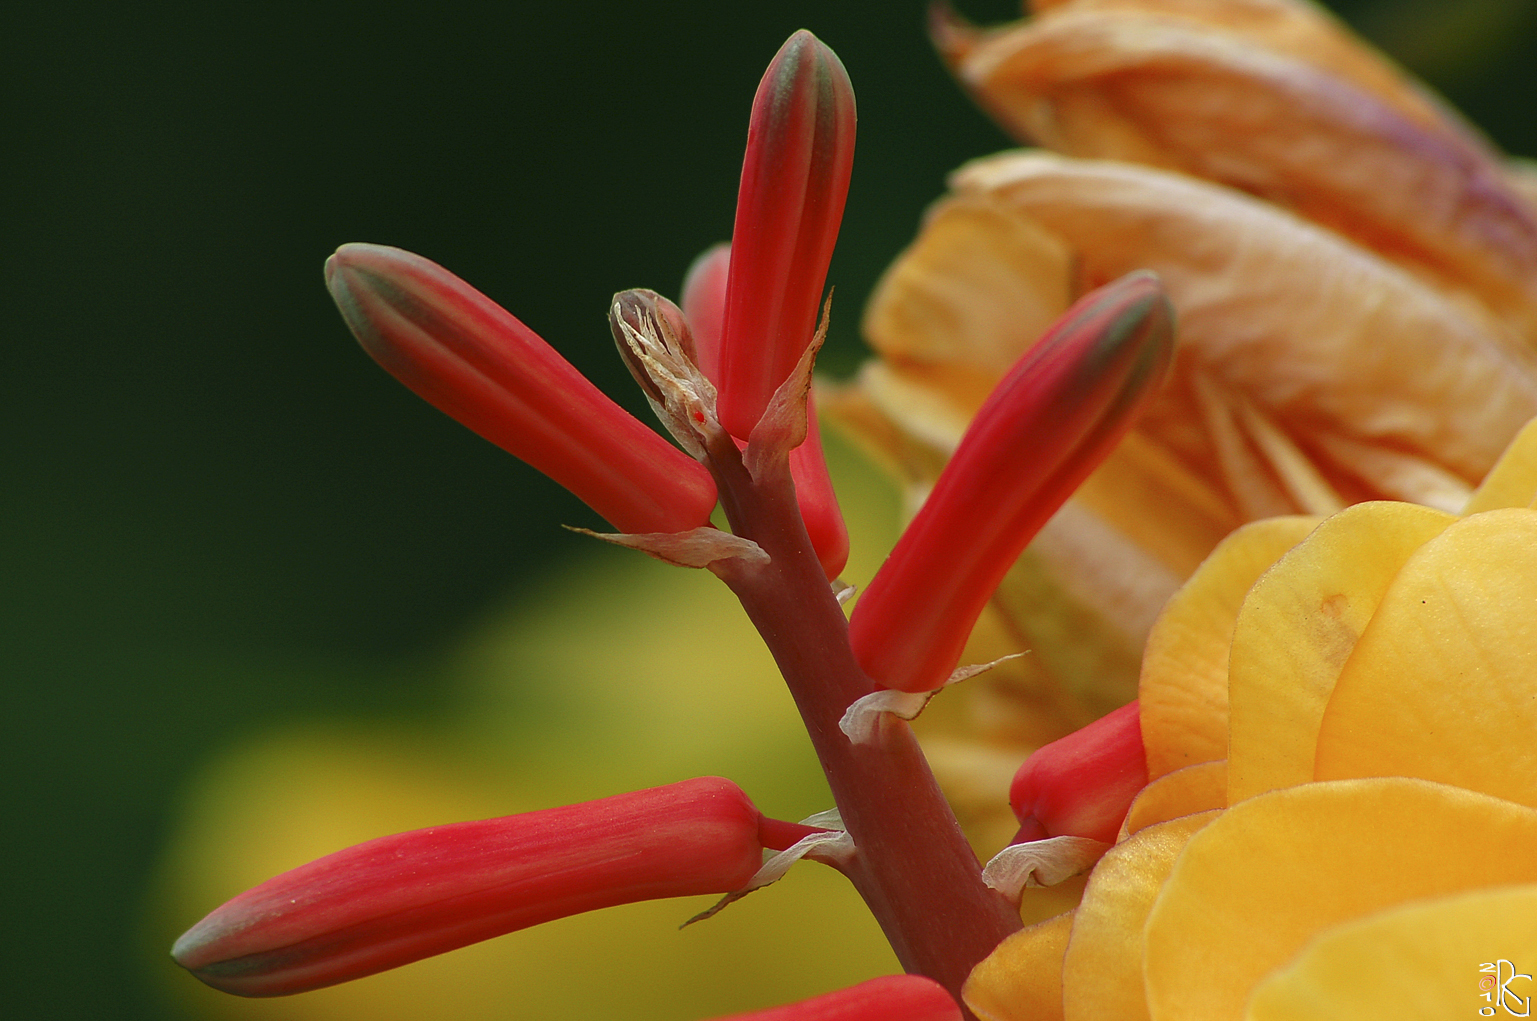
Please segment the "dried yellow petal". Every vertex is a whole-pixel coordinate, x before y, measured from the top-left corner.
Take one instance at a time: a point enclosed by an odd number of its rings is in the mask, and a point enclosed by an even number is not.
[[[973,162],[956,173],[951,183],[959,192],[992,194],[1061,235],[1081,257],[1088,280],[1110,279],[1134,267],[1158,271],[1178,312],[1182,352],[1176,375],[1195,367],[1223,389],[1243,395],[1306,448],[1313,434],[1335,434],[1418,454],[1470,481],[1482,478],[1520,427],[1537,414],[1537,370],[1510,334],[1369,252],[1246,195],[1170,173],[1107,161],[1072,160],[1044,153],[1017,151]]]

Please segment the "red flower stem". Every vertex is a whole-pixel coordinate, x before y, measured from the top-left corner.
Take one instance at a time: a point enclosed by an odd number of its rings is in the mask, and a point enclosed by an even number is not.
[[[717,561],[712,567],[734,592],[771,651],[799,709],[857,854],[844,871],[877,919],[904,969],[939,981],[960,1003],[961,988],[973,967],[1005,937],[1021,928],[1016,908],[982,882],[980,867],[906,722],[886,715],[872,743],[854,746],[838,727],[848,705],[877,688],[858,666],[849,643],[847,621],[830,588],[805,530],[784,456],[753,480],[731,438],[721,434],[708,445],[708,460],[729,522],[736,535],[752,539],[770,555],[769,564],[748,564],[736,559]]]

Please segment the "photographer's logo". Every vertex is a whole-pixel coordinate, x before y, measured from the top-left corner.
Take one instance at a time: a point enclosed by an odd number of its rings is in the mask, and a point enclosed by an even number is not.
[[[1480,1017],[1495,1017],[1497,1007],[1503,1009],[1509,1016],[1529,1017],[1531,1012],[1531,997],[1519,995],[1527,989],[1533,975],[1517,972],[1514,964],[1510,961],[1502,959],[1494,962],[1480,964],[1479,996],[1488,1004],[1479,1008]],[[1524,980],[1520,986],[1512,989],[1512,983],[1518,980]]]

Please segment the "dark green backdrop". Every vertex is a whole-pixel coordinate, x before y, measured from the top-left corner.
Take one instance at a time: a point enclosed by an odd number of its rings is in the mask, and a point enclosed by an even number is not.
[[[859,90],[860,140],[843,242],[832,269],[840,300],[827,367],[847,370],[859,358],[855,323],[862,298],[956,163],[1006,144],[949,82],[924,40],[922,3],[687,3],[355,5],[20,5],[3,19],[3,303],[0,564],[0,763],[7,781],[0,1015],[26,1019],[166,1018],[135,956],[135,917],[176,785],[220,743],[292,713],[393,713],[431,707],[432,689],[417,664],[519,577],[581,547],[555,524],[596,522],[565,494],[418,401],[372,365],[349,339],[321,284],[321,261],[341,241],[399,244],[442,262],[513,309],[604,387],[636,406],[603,324],[608,295],[630,285],[673,291],[693,254],[728,234],[749,98],[764,64],[791,30],[809,26],[841,54]],[[1537,153],[1537,17],[1523,0],[1381,1],[1340,6],[1369,33],[1429,77],[1512,152]],[[966,14],[990,22],[1015,13],[1006,0],[965,0]]]

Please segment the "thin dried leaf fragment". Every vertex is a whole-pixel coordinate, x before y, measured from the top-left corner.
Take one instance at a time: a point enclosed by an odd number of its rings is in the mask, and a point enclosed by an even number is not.
[[[617,545],[639,550],[659,560],[679,566],[694,568],[705,568],[719,560],[738,559],[750,564],[766,564],[770,562],[769,554],[753,541],[706,525],[686,532],[637,534],[625,533],[601,533],[586,529],[567,526],[569,530]]]

